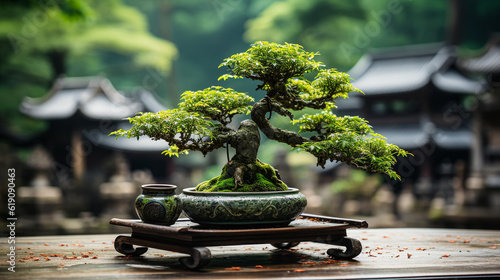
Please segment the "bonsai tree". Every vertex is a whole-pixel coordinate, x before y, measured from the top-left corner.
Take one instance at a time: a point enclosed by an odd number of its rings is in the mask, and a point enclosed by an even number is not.
[[[330,111],[335,105],[335,100],[339,98],[347,98],[349,92],[362,92],[351,84],[351,78],[345,73],[339,72],[334,69],[325,69],[323,64],[314,60],[317,53],[305,51],[302,46],[295,44],[280,44],[265,42],[256,42],[245,52],[236,54],[226,59],[219,67],[227,67],[229,74],[222,75],[219,80],[246,78],[262,82],[256,89],[263,91],[263,97],[256,102],[246,94],[232,89],[214,86],[198,91],[187,91],[183,93],[178,108],[156,113],[142,113],[128,119],[133,126],[128,130],[120,130],[110,133],[117,136],[136,137],[146,135],[155,140],[166,140],[171,147],[162,153],[170,155],[186,154],[189,150],[200,151],[205,155],[213,150],[229,145],[237,151],[230,161],[223,167],[220,175],[198,185],[196,191],[267,191],[286,190],[287,186],[282,181],[277,170],[257,158],[260,141],[260,131],[269,139],[287,144],[294,150],[302,150],[310,153],[317,158],[317,164],[323,167],[327,161],[341,161],[358,169],[386,174],[395,179],[400,178],[392,168],[396,161],[396,156],[406,156],[407,152],[394,145],[387,143],[382,135],[376,134],[366,120],[356,116],[337,116]],[[289,118],[293,124],[299,126],[298,132],[286,130],[273,126],[269,120],[272,112]],[[250,114],[251,118],[242,121],[236,131],[229,126],[235,115]],[[294,121],[292,111],[299,111],[310,107],[319,111],[315,114],[304,114],[298,119]],[[316,72],[315,78],[311,81],[304,76],[312,72]]]

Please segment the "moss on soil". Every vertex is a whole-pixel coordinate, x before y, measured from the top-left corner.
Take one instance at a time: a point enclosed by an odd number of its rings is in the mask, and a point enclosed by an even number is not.
[[[244,164],[238,161],[237,157],[233,157],[231,161],[224,166],[220,175],[211,179],[201,183],[196,187],[196,191],[219,192],[244,192],[267,191],[274,191],[287,190],[288,188],[281,179],[277,170],[272,167],[271,165],[264,163],[258,159],[253,163],[249,164]],[[236,169],[240,169],[242,171],[242,175],[240,176],[242,183],[236,183],[235,176]]]

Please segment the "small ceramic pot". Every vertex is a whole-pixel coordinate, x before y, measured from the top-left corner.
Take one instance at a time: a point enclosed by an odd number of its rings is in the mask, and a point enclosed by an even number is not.
[[[175,194],[176,186],[168,184],[147,184],[141,186],[143,192],[135,199],[135,208],[138,215],[141,220],[146,223],[165,225],[170,225],[175,223],[181,212],[181,201]]]

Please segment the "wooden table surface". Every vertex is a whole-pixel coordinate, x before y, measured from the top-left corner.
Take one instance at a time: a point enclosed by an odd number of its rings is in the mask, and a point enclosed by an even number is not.
[[[179,265],[178,258],[185,255],[161,250],[151,249],[141,257],[126,257],[115,251],[113,243],[117,234],[109,235],[83,235],[16,237],[16,255],[15,272],[8,271],[10,265],[7,261],[10,245],[7,238],[0,239],[2,260],[0,267],[0,279],[133,279],[271,279],[287,278],[308,279],[364,279],[397,278],[428,279],[445,277],[454,279],[462,277],[471,279],[478,276],[489,278],[500,277],[500,231],[443,229],[348,229],[348,236],[359,239],[363,245],[363,252],[353,260],[347,261],[332,260],[325,252],[333,246],[311,242],[303,243],[289,250],[278,250],[268,244],[210,247],[212,258],[211,263],[200,271],[191,271]]]

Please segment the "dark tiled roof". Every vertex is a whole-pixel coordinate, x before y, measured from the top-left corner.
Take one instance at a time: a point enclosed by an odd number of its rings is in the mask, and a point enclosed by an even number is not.
[[[438,56],[439,50],[437,46],[433,45],[429,47],[426,46],[394,48],[375,51],[367,54],[357,63],[349,73],[354,80],[354,85],[368,95],[375,94],[381,94],[407,92],[413,91],[424,86],[429,82],[432,72],[435,72],[446,60],[449,55],[442,55]]]
[[[437,129],[433,136],[433,139],[438,146],[444,149],[470,149],[472,145],[473,141],[473,133],[469,130],[465,128],[461,128],[457,129]]]
[[[145,108],[145,111],[150,112],[156,112],[168,110],[165,106],[158,102],[158,99],[155,94],[152,93],[148,91],[142,90],[137,96],[137,97],[143,104]]]
[[[444,72],[439,72],[432,76],[432,81],[435,86],[440,89],[447,92],[453,93],[474,94],[478,94],[483,92],[487,90],[487,85],[483,82],[470,79],[466,77],[457,71],[458,70],[450,69]]]
[[[484,85],[479,82],[471,80],[455,70],[451,66],[456,62],[456,48],[451,46],[431,45],[423,46],[412,46],[380,50],[366,55],[348,72],[354,80],[353,84],[367,95],[374,95],[400,93],[405,93],[415,91],[430,83],[434,84],[438,88],[445,91],[459,93],[478,93],[484,90]]]
[[[130,151],[153,152],[160,152],[165,150],[169,148],[169,144],[165,141],[162,140],[156,141],[146,136],[141,136],[138,141],[137,138],[132,138],[120,137],[116,139],[116,137],[112,135],[111,136],[106,133],[102,131],[98,131],[96,135],[93,136],[97,139],[101,139],[99,144],[105,147],[111,148],[124,151]],[[128,129],[132,126],[128,122],[124,121],[119,123],[118,129]]]
[[[490,41],[483,51],[482,55],[477,56],[472,58],[464,58],[459,60],[459,65],[463,68],[468,71],[488,74],[491,73],[500,73],[500,34],[497,34],[492,37]]]
[[[387,138],[386,140],[387,142],[398,146],[404,149],[414,149],[419,148],[429,143],[431,136],[428,132],[419,125],[382,125],[374,127],[375,132],[382,135]]]
[[[421,153],[432,153],[435,146],[446,150],[461,150],[470,149],[473,141],[473,133],[466,128],[449,129],[437,128],[432,123],[423,121],[421,124],[409,125],[378,125],[374,127],[375,132],[384,136],[387,142],[398,146],[403,149],[411,151],[421,149]],[[341,164],[341,162],[327,162],[324,169],[318,167],[314,170],[319,173],[329,172]],[[434,146],[423,148],[425,146],[430,144]]]
[[[83,78],[60,78],[54,84],[50,92],[46,97],[40,98],[25,98],[20,108],[21,112],[34,118],[43,119],[65,119],[71,117],[79,111],[85,116],[90,119],[109,120],[120,120],[126,117],[132,116],[138,112],[143,111],[148,107],[161,108],[161,105],[150,105],[155,102],[149,99],[155,98],[150,95],[142,94],[140,95],[147,98],[145,103],[125,96],[116,90],[108,79],[101,77],[85,77]]]
[[[428,129],[428,124],[421,126],[404,126],[400,125],[390,126],[386,125],[382,126],[376,126],[374,130],[385,137],[388,143],[394,144],[404,149],[408,149],[408,150],[421,148],[432,140],[438,147],[445,149],[468,149],[471,147],[473,139],[473,135],[471,131],[465,128],[451,129],[446,129],[438,128]]]

